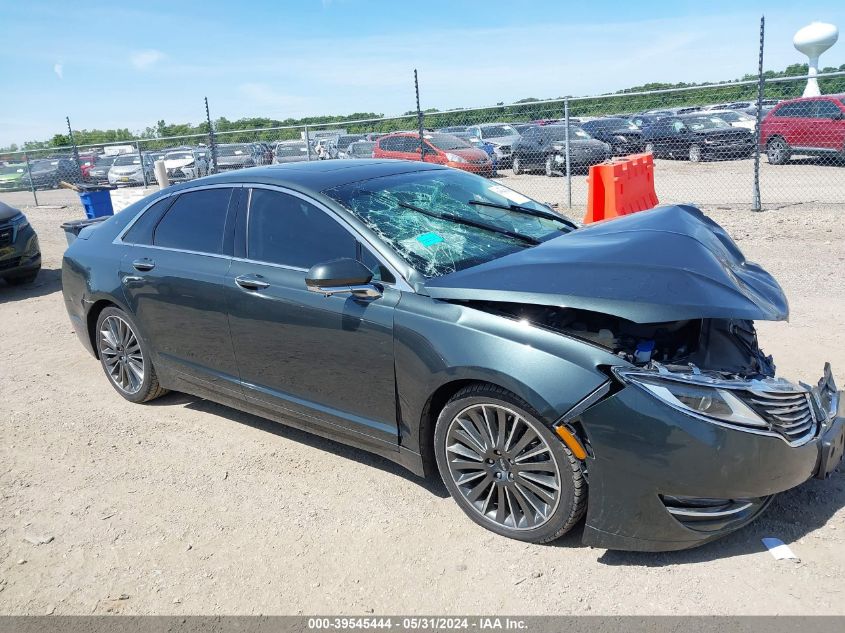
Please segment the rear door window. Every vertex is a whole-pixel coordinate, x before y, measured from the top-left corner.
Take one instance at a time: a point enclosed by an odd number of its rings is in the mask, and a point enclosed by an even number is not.
[[[221,254],[229,202],[232,192],[232,188],[214,188],[184,193],[179,196],[155,228],[153,244],[157,246],[211,254]]]
[[[124,243],[143,245],[151,245],[153,238],[153,232],[160,218],[174,200],[174,197],[164,197],[151,205],[135,222],[126,233],[122,239]]]

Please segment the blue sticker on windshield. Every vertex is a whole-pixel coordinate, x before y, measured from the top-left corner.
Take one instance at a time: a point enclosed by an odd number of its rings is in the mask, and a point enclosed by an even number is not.
[[[427,248],[444,241],[444,239],[439,235],[433,232],[429,232],[420,235],[416,237],[417,241]]]

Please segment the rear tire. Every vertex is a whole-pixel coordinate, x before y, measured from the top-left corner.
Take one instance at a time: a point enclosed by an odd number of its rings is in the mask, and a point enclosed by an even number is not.
[[[779,137],[777,137],[769,140],[766,151],[769,164],[779,165],[786,164],[791,159],[791,150],[785,140]]]
[[[568,532],[582,517],[586,509],[587,487],[580,464],[563,442],[555,435],[528,403],[498,386],[481,383],[463,388],[449,400],[439,415],[434,434],[435,455],[441,477],[454,500],[470,519],[489,530],[506,537],[533,543],[549,542]]]
[[[94,343],[103,369],[111,385],[122,397],[131,402],[137,403],[148,402],[165,394],[169,391],[161,387],[147,347],[138,334],[137,326],[128,314],[116,307],[107,307],[99,314],[96,326]]]

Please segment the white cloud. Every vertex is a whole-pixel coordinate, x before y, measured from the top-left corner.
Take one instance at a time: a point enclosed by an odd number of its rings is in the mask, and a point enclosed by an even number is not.
[[[59,79],[63,79],[63,64],[61,63],[56,63],[53,68],[54,73],[56,74]]]
[[[130,61],[135,68],[139,70],[148,70],[167,56],[164,53],[155,49],[149,49],[147,50],[137,51],[131,54]]]

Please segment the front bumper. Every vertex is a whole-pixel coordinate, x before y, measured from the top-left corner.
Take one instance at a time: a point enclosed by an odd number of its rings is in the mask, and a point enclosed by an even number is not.
[[[750,522],[766,508],[773,495],[793,488],[815,476],[823,477],[837,466],[842,455],[845,405],[840,391],[837,410],[829,415],[810,440],[796,447],[779,437],[757,434],[713,424],[667,406],[642,389],[630,385],[584,412],[580,418],[592,454],[586,461],[590,498],[583,541],[590,546],[633,551],[667,551],[691,548],[728,534]]]
[[[22,276],[37,270],[41,267],[41,257],[40,248],[37,236],[31,226],[27,225],[22,229],[17,231],[10,243],[0,246],[0,277],[13,277]]]
[[[611,151],[571,151],[570,156],[570,168],[590,166],[602,163],[611,157]],[[559,170],[565,170],[566,159],[565,154],[554,154],[554,161]]]
[[[129,174],[109,175],[108,180],[109,184],[114,186],[129,185],[144,185],[144,177],[141,171]]]

